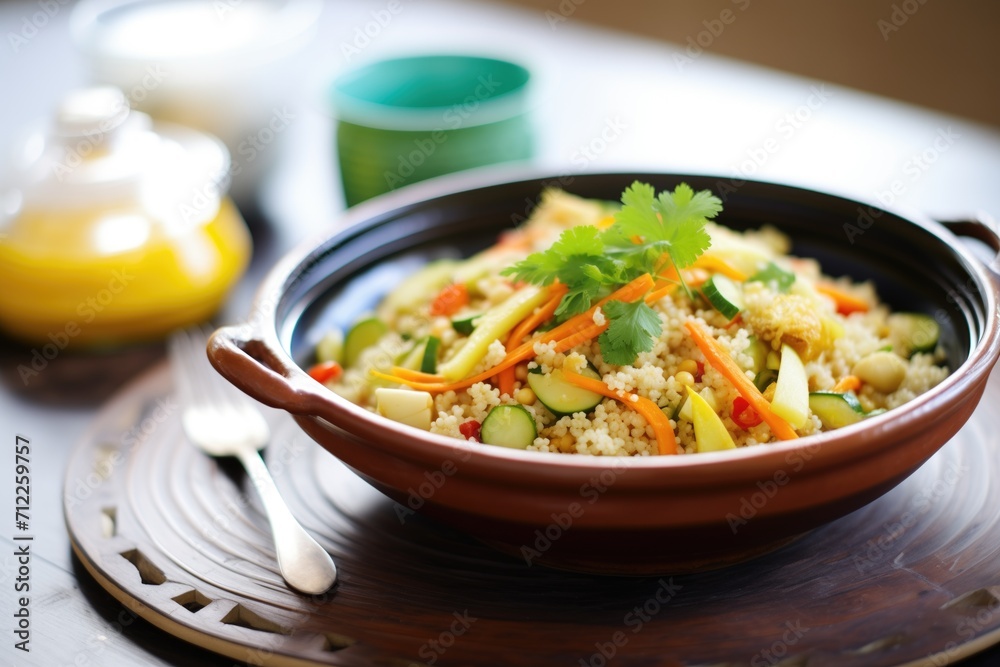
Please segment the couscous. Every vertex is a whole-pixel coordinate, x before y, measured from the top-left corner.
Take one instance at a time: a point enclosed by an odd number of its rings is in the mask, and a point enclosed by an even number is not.
[[[707,191],[695,192],[684,184],[657,195],[649,185],[635,183],[624,192],[621,205],[582,199],[562,191],[547,191],[526,224],[503,235],[496,245],[468,259],[434,261],[388,295],[378,308],[345,332],[331,331],[317,347],[318,362],[310,374],[350,400],[395,420],[445,436],[536,451],[609,456],[641,456],[690,453],[753,446],[846,426],[907,402],[946,378],[937,321],[920,313],[891,313],[871,284],[825,276],[816,260],[789,256],[789,240],[774,228],[735,232],[715,222],[723,203]]]

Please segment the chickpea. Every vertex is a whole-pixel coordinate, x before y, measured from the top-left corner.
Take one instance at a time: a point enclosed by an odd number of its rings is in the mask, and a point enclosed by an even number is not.
[[[695,382],[694,377],[692,373],[688,371],[678,371],[674,376],[675,380],[681,384],[687,386],[693,386]]]
[[[533,405],[536,401],[536,396],[533,390],[529,387],[522,387],[516,391],[514,397],[517,402],[523,405]]]
[[[528,369],[527,364],[522,363],[515,366],[515,378],[523,383],[527,380],[528,374]]]
[[[574,451],[575,439],[571,434],[567,433],[563,435],[555,437],[550,440],[550,446],[558,451],[565,453],[570,453]]]
[[[678,364],[678,372],[687,372],[693,375],[697,372],[698,368],[697,362],[691,359],[685,359]]]

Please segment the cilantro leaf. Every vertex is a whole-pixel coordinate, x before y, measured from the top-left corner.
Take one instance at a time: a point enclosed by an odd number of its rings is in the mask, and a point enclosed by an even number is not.
[[[659,337],[662,329],[660,318],[654,310],[641,300],[629,303],[615,300],[605,303],[601,310],[610,321],[608,328],[599,337],[601,352],[605,362],[614,365],[629,365],[634,363],[639,353],[653,350],[654,341]]]
[[[534,253],[514,265],[503,270],[500,274],[513,276],[519,280],[541,285],[549,285],[557,279],[568,287],[568,291],[561,301],[554,314],[559,318],[564,319],[587,310],[595,297],[607,286],[620,282],[622,277],[621,268],[615,260],[604,255],[604,244],[601,238],[601,231],[589,224],[566,229],[548,250]]]
[[[686,183],[681,183],[671,192],[667,191],[657,194],[653,186],[636,181],[625,190],[621,197],[622,206],[615,216],[615,223],[603,231],[594,226],[586,225],[566,229],[549,249],[532,254],[500,273],[538,285],[548,285],[557,280],[569,288],[555,311],[556,318],[562,320],[586,311],[594,300],[647,273],[658,278],[679,276],[668,268],[678,270],[690,267],[710,245],[711,239],[704,226],[722,210],[722,201],[707,190],[696,192]],[[632,364],[640,352],[651,350],[662,326],[655,312],[640,299],[632,303],[610,302],[604,308],[610,324],[598,340],[605,360],[614,365]],[[681,277],[680,283],[690,296],[690,291]]]

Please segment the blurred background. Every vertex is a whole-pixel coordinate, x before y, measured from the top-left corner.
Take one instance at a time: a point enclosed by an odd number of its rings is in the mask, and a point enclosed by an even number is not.
[[[745,6],[753,11],[740,12],[739,23],[711,44],[710,52],[809,77],[820,79],[1000,126],[1000,77],[994,43],[1000,20],[1000,3],[990,0],[840,0],[832,3],[821,0],[605,0],[506,0],[507,4],[524,7],[536,12],[559,11],[560,4],[574,7],[572,19],[684,46],[724,10]]]

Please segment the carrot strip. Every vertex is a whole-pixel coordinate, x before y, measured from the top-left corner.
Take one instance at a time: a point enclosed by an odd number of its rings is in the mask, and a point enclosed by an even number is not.
[[[864,299],[848,292],[836,285],[829,283],[816,283],[815,286],[816,291],[831,298],[835,303],[838,313],[846,315],[856,312],[867,312],[871,305]]]
[[[693,266],[722,274],[738,282],[746,281],[748,277],[745,273],[722,258],[716,255],[708,254],[703,254],[694,262]]]
[[[674,432],[669,420],[660,408],[651,400],[633,393],[619,392],[608,387],[603,381],[590,378],[564,368],[563,375],[566,380],[579,387],[608,397],[618,401],[637,412],[647,421],[653,429],[657,442],[659,454],[667,455],[680,453]]]
[[[375,377],[432,393],[441,393],[451,390],[460,390],[489,379],[505,369],[534,357],[534,347],[536,342],[548,343],[557,340],[557,351],[564,351],[600,334],[608,324],[598,325],[593,323],[593,312],[601,305],[612,300],[620,300],[630,302],[644,295],[653,285],[653,278],[647,272],[600,301],[585,312],[575,316],[533,341],[528,341],[509,351],[503,361],[492,368],[473,376],[452,382],[399,376],[393,368],[393,373],[386,373],[372,369],[370,373]]]
[[[508,339],[508,346],[518,344],[544,322],[551,318],[558,306],[563,296],[568,291],[568,287],[560,283],[555,283],[549,287],[550,299],[534,312],[519,323],[512,331]],[[495,386],[499,389],[501,395],[513,396],[515,381],[515,366],[511,366],[498,372],[494,379]]]
[[[546,342],[560,339],[577,332],[593,323],[593,315],[596,309],[613,300],[620,300],[626,302],[632,302],[650,290],[654,284],[652,276],[646,273],[630,282],[603,299],[586,311],[567,320],[547,333],[542,340]]]
[[[843,393],[858,390],[861,386],[862,382],[856,375],[847,375],[842,378],[836,383],[832,389],[833,392]]]
[[[772,411],[770,404],[739,367],[724,348],[701,326],[693,320],[686,320],[685,327],[710,364],[732,383],[740,394],[770,427],[778,438],[784,440],[796,439],[798,435],[787,422]]]
[[[402,378],[423,382],[442,382],[447,381],[445,377],[441,375],[427,373],[398,366],[394,366],[391,370],[392,374]]]
[[[677,289],[678,284],[674,283],[671,283],[657,289],[655,288],[645,296],[645,300],[647,304],[651,305],[657,301],[670,294]]]
[[[607,320],[604,324],[594,324],[560,340],[555,344],[555,352],[563,352],[594,338],[601,334],[610,324]]]

